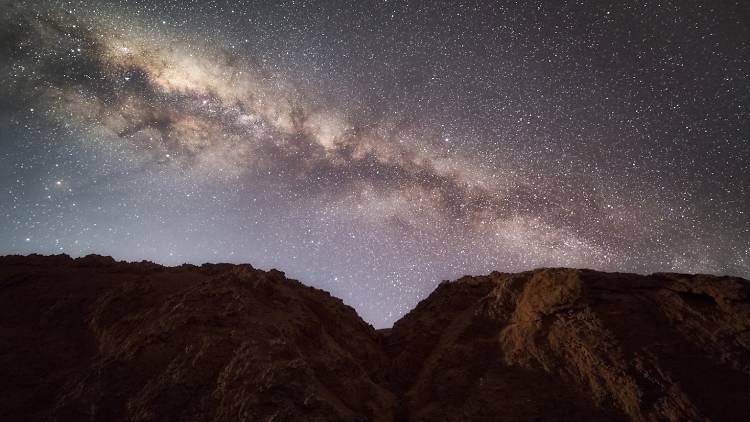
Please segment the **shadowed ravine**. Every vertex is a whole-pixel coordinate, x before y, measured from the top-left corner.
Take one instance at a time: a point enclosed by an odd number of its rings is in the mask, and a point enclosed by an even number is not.
[[[664,273],[647,276],[558,268],[513,274],[499,273],[445,282],[389,330],[376,330],[360,319],[352,308],[325,292],[286,278],[282,272],[257,270],[248,265],[213,264],[164,267],[150,263],[124,263],[96,255],[78,259],[61,256],[0,257],[0,420],[6,421],[137,421],[453,420],[745,420],[750,413],[750,283],[739,278]]]

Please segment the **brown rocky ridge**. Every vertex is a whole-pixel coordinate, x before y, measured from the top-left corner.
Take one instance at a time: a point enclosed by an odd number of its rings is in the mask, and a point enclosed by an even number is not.
[[[213,264],[164,267],[149,262],[126,263],[99,256],[72,259],[64,255],[46,257],[34,255],[0,257],[0,421],[359,421],[658,420],[750,420],[750,283],[740,278],[662,273],[648,276],[558,268],[512,274],[498,273],[443,283],[390,330],[376,330],[360,319],[352,308],[327,293],[287,278],[279,270],[261,271],[247,265]]]

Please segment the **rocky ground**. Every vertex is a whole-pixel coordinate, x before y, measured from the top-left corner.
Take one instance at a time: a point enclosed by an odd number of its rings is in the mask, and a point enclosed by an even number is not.
[[[389,330],[375,330],[339,299],[285,277],[282,272],[257,270],[248,265],[161,266],[151,263],[124,263],[96,255],[77,259],[61,256],[0,257],[0,421],[271,421],[340,420],[349,421],[640,420],[750,420],[750,283],[738,278],[673,274],[636,275],[569,269],[545,269],[515,274],[496,273],[444,283]]]

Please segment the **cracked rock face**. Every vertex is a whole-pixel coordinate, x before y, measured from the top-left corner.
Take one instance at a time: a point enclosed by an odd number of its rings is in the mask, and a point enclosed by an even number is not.
[[[0,421],[110,421],[272,421],[323,420],[365,421],[602,420],[747,420],[750,411],[750,283],[739,278],[666,274],[646,276],[567,269],[546,269],[514,274],[496,273],[444,283],[390,329],[375,331],[338,298],[285,277],[280,271],[259,271],[248,265],[223,264],[166,268],[147,262],[129,264],[96,255],[73,260],[67,256],[0,257]]]
[[[0,321],[3,348],[0,354],[0,410],[0,420],[114,421],[119,420],[157,421],[276,420],[387,420],[395,396],[384,387],[383,357],[374,330],[357,316],[354,310],[329,294],[288,279],[279,271],[262,272],[249,266],[211,265],[164,268],[148,263],[135,264],[101,263],[101,259],[31,258],[6,258],[0,262],[2,270]]]
[[[611,419],[656,420],[734,420],[750,415],[750,284],[738,278],[665,274],[645,276],[566,269],[547,269],[517,274],[494,273],[486,277],[467,277],[441,286],[393,327],[387,343],[387,351],[402,399],[400,410],[412,420],[487,420],[501,414],[503,420],[596,420]]]

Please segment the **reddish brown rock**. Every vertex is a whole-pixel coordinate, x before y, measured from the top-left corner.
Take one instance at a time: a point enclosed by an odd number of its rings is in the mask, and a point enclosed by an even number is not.
[[[212,264],[167,268],[148,262],[129,264],[98,256],[75,259],[62,256],[0,257],[0,420],[7,421],[136,421],[456,420],[745,420],[750,414],[750,285],[738,278],[668,274],[645,276],[566,269],[548,269],[516,274],[494,273],[485,277],[469,277],[443,284],[389,330],[376,331],[357,316],[354,310],[329,294],[286,278],[281,271],[259,271],[248,265]]]
[[[402,397],[400,412],[406,420],[609,420],[622,418],[636,420],[745,420],[750,414],[750,284],[738,278],[668,274],[645,276],[566,269],[546,269],[516,274],[494,273],[486,277],[467,277],[443,284],[393,327],[386,342],[397,394]]]
[[[163,268],[150,263],[113,263],[95,256],[76,260],[62,257],[8,257],[0,261],[0,420],[114,421],[119,420],[155,421],[389,420],[394,395],[380,385],[384,383],[383,363],[375,331],[358,317],[354,310],[329,294],[288,279],[279,271],[262,272],[249,266],[216,265]]]

